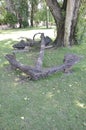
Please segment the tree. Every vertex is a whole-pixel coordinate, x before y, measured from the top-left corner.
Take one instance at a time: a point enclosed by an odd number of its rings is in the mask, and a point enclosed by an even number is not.
[[[66,46],[75,44],[76,39],[75,36],[75,30],[77,21],[79,8],[80,4],[81,1],[79,0],[61,0],[63,1],[59,0],[45,0],[54,18],[56,25],[57,35],[55,40],[54,43],[57,46]]]
[[[35,14],[37,10],[38,0],[29,0],[29,3],[30,7],[29,5],[30,11],[30,21],[32,28],[34,26],[34,22],[33,24],[34,20],[34,14]]]
[[[17,14],[20,26],[21,29],[22,25],[24,27],[26,22],[27,24],[26,25],[28,25],[28,0],[21,0],[17,1],[17,7],[16,5],[17,9],[16,7],[17,10]]]
[[[5,0],[6,4],[7,13],[8,12],[9,12],[13,14],[17,17],[19,24],[20,29],[23,25],[24,28],[27,24],[28,26],[28,0]]]
[[[15,24],[17,23],[17,18],[14,13],[7,12],[5,16],[4,17],[4,22],[9,24],[12,28],[15,28]]]
[[[36,14],[35,13],[34,18],[35,22],[39,23],[41,20],[44,24],[45,26],[46,24],[46,28],[49,28],[49,22],[52,23],[54,22],[52,15],[48,7],[47,7],[45,2],[41,1],[38,5],[38,8]]]

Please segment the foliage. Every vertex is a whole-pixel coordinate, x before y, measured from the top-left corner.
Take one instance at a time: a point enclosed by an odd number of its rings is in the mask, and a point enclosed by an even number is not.
[[[85,0],[82,0],[79,12],[79,16],[76,30],[77,32],[77,39],[79,44],[84,43],[86,43],[86,4]]]
[[[47,28],[47,24],[50,24],[48,23],[53,24],[54,22],[54,20],[52,15],[48,7],[47,7],[45,2],[41,1],[38,5],[38,7],[37,11],[34,16],[35,23],[36,22],[40,22],[38,23],[43,22],[44,24],[44,26],[45,24]]]
[[[53,18],[50,11],[49,12],[49,8],[47,11],[46,7],[44,7],[40,9],[39,8],[36,14],[35,15],[35,21],[38,21],[36,20],[41,21],[46,21],[47,18],[45,17],[49,17],[48,18],[49,21],[47,22],[51,21],[49,22],[54,22]],[[49,16],[47,16],[47,15],[48,15]]]
[[[3,21],[2,17],[7,17],[9,17],[5,15],[9,15],[5,13],[9,12],[11,14],[13,13],[17,18],[17,20],[21,25],[22,23],[21,27],[27,27],[28,25],[28,17],[31,23],[31,19],[36,22],[42,21],[46,21],[47,17],[46,19],[47,15],[47,10],[46,5],[44,1],[36,0],[9,0],[9,1],[9,4],[8,4],[4,2],[8,2],[8,1],[1,2],[3,3],[1,7],[0,6],[0,11],[4,12],[3,13],[1,18],[0,16],[0,21],[1,21],[0,23],[4,22]],[[53,18],[48,8],[49,21],[52,22],[53,22]],[[6,18],[5,18],[5,22],[6,24],[6,19],[8,24],[8,19]],[[42,6],[41,7],[39,10],[38,5]],[[32,7],[33,5],[33,9]]]
[[[26,0],[19,0],[21,1],[17,1],[15,9],[16,8],[17,9],[17,13],[19,13],[22,17],[23,21],[24,20],[28,19],[28,1]]]
[[[0,24],[3,24],[4,23],[4,19],[1,15],[0,20]]]
[[[2,1],[0,1],[0,24],[4,24],[4,17],[6,13],[5,6],[4,2]]]
[[[12,27],[14,23],[15,24],[17,22],[19,22],[20,25],[20,21],[22,25],[22,26],[26,27],[28,22],[28,0],[9,0],[9,1],[9,3],[8,4],[4,2],[7,2],[8,2],[8,1],[5,1],[3,2],[4,4],[4,7],[2,3],[0,8],[2,10],[3,7],[4,12],[2,12],[3,14],[1,15],[5,18],[2,18],[6,20],[4,20],[6,24],[7,23],[8,23],[12,25]],[[21,21],[20,20],[21,18]]]
[[[35,20],[38,21],[46,21],[46,8],[45,8],[38,10],[36,14],[35,15]]]
[[[4,22],[8,24],[10,24],[10,26],[14,26],[17,22],[17,16],[16,18],[15,14],[8,12],[7,12],[4,18]]]
[[[22,21],[22,24],[24,28],[28,26],[28,21]]]
[[[13,2],[15,6],[14,6],[14,11],[15,11],[19,24],[23,24],[21,26],[23,26],[26,27],[28,24],[25,23],[28,23],[28,0],[13,0]],[[20,20],[21,19],[21,21]],[[21,22],[21,23],[20,23]]]

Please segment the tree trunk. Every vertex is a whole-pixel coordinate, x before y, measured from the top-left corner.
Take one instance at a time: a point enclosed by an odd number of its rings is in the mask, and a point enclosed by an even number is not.
[[[19,28],[22,28],[22,19],[19,19]]]
[[[63,46],[64,44],[64,25],[65,19],[63,14],[62,13],[63,10],[65,10],[66,4],[66,2],[64,2],[62,8],[60,7],[59,3],[55,0],[46,0],[47,5],[48,5],[53,16],[56,24],[56,30],[57,34],[55,40],[54,41],[54,45],[57,46]]]
[[[80,0],[68,0],[67,5],[66,13],[65,28],[64,43],[65,46],[73,45],[74,44],[76,40],[75,39],[75,29],[77,21],[78,13],[79,6],[80,4]]]
[[[55,0],[45,0],[54,18],[56,25],[57,36],[56,37],[54,43],[57,46],[66,46],[71,45],[75,43],[75,29],[77,21],[78,13],[80,2],[80,0],[63,0],[62,7],[59,2]]]
[[[22,28],[22,18],[20,14],[18,14],[18,16],[19,28]]]
[[[70,45],[77,44],[76,33],[76,28],[78,16],[79,12],[78,14],[79,11],[80,3],[81,0],[75,0],[75,3],[74,8],[72,22],[71,29],[70,33],[71,31],[70,36],[70,40],[69,38],[70,42]]]
[[[64,41],[64,45],[66,46],[70,45],[70,39],[71,29],[73,16],[74,10],[75,0],[68,0],[67,3],[66,15],[65,24],[65,28]]]
[[[54,41],[54,45],[58,47],[64,46],[64,20],[62,24],[60,23],[58,28],[58,24],[57,27],[57,35]]]
[[[49,26],[49,10],[47,5],[46,7],[46,27],[48,30]]]
[[[30,17],[31,27],[35,26],[34,25],[33,23],[34,11],[34,5],[32,1],[31,8],[31,19]]]

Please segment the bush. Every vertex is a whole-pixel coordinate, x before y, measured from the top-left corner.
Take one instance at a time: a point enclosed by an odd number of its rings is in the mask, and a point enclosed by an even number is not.
[[[3,19],[0,19],[0,25],[3,24]]]
[[[5,24],[4,17],[5,16],[0,15],[0,25],[3,24]]]
[[[10,24],[11,27],[15,27],[14,26],[17,22],[17,16],[16,18],[15,14],[8,12],[7,12],[4,18],[4,22],[8,24]]]
[[[80,7],[78,21],[76,30],[77,34],[77,40],[79,44],[84,43],[86,43],[86,7],[85,9],[86,5],[86,4],[84,0],[82,0],[81,6]]]
[[[28,26],[29,25],[27,21],[22,21],[22,24],[24,28]]]

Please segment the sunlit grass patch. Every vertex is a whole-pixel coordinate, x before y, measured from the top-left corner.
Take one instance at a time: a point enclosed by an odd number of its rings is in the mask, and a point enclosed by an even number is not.
[[[17,29],[13,29],[1,30],[0,31],[1,34],[6,34],[10,33],[10,34],[14,32],[25,31],[32,30],[36,28],[25,28],[19,29],[21,28],[15,28]]]
[[[46,27],[40,27],[42,28],[36,27],[29,27],[25,28],[20,28],[10,29],[4,30],[0,30],[0,34],[6,34],[10,33],[10,34],[15,32],[24,31],[22,32],[32,30],[37,30],[46,29]],[[49,29],[51,29],[50,27]],[[53,28],[53,27],[52,26],[52,28]]]

